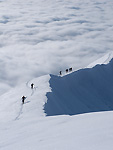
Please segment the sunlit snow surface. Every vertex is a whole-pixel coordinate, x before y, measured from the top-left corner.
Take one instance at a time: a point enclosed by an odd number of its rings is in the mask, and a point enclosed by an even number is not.
[[[70,117],[71,116],[58,116],[43,118],[29,118],[29,120],[23,118],[23,119],[11,122],[5,123],[0,122],[0,150],[38,150],[71,150],[76,150],[74,149],[81,150],[112,150],[113,146],[113,112],[101,112],[103,113],[98,113],[88,114]]]
[[[85,67],[97,59],[103,56],[107,53],[113,51],[113,1],[111,0],[47,0],[0,0],[0,83],[2,87],[0,90],[1,95],[12,87],[19,85],[24,82],[35,77],[36,77],[50,73],[54,74],[58,74],[60,70],[65,71],[66,68],[71,67],[77,69]]]
[[[88,113],[70,116],[68,110],[67,116],[63,113],[58,116],[45,116],[48,115],[45,107],[51,102],[48,93],[52,94],[61,98],[56,89],[58,86],[56,81],[51,78],[54,75],[44,75],[50,73],[58,76],[60,70],[62,70],[63,74],[61,78],[67,82],[69,76],[71,81],[67,91],[65,90],[68,85],[66,85],[62,88],[60,87],[58,91],[65,96],[72,93],[73,89],[72,88],[79,80],[77,97],[82,97],[80,100],[87,102],[83,96],[85,92],[89,99],[88,107],[95,103],[94,107],[98,107],[98,98],[102,98],[101,94],[107,95],[100,106],[108,108],[105,110],[112,110],[112,106],[108,105],[112,102],[113,89],[112,82],[112,72],[113,68],[109,66],[111,64],[93,67],[97,64],[107,64],[113,56],[113,8],[113,0],[67,0],[63,1],[59,0],[0,0],[0,87],[0,94],[2,94],[0,97],[0,150],[76,150],[113,150],[113,111],[100,112]],[[77,73],[74,70],[81,68],[86,68],[87,65],[89,69],[85,70],[93,70],[91,78],[88,78],[88,74],[75,78],[70,77]],[[65,74],[65,68],[73,67],[73,74]],[[88,85],[92,85],[92,81],[94,81],[95,86],[88,86],[84,89],[83,83],[88,83]],[[27,97],[24,105],[20,102],[23,95]],[[100,96],[100,97],[91,98],[93,89],[96,94]],[[55,82],[54,89],[51,85],[51,79]],[[33,82],[36,87],[32,90],[30,86]],[[95,71],[92,67],[101,69]],[[94,80],[95,76],[99,77],[98,80]],[[56,105],[59,105],[60,101],[56,101]],[[50,107],[48,108],[56,111],[56,109]],[[87,76],[87,82],[83,81]],[[81,105],[78,105],[78,111],[79,109]],[[81,73],[81,70],[76,71]],[[64,105],[66,104],[63,98]]]
[[[0,150],[10,150],[14,149],[19,150],[38,150],[71,150],[69,149],[76,150],[101,150],[112,150],[113,144],[113,98],[112,100],[113,94],[113,77],[112,79],[113,71],[113,58],[110,63],[105,65],[98,65],[93,68],[79,70],[65,76],[60,77],[51,75],[47,75],[32,79],[5,94],[0,97]],[[25,100],[25,104],[22,105],[21,98],[24,94],[27,98]],[[30,86],[33,82],[35,86],[33,90]],[[68,116],[71,114],[73,116]]]

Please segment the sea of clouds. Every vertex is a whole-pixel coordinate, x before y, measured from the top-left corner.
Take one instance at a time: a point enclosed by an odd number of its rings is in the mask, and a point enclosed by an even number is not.
[[[44,0],[0,0],[0,83],[1,87],[0,90],[0,94],[3,94],[11,88],[16,86],[33,78],[50,73],[58,75],[60,70],[65,71],[66,68],[73,67],[74,70],[85,67],[92,62],[101,57],[107,53],[113,51],[113,1],[109,0]]]

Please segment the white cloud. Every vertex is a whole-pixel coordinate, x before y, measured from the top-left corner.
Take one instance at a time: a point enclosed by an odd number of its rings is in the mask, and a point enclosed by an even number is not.
[[[85,1],[79,0],[56,1],[48,0],[44,1],[40,0],[30,0],[26,1],[10,0],[5,1],[0,1],[0,66],[0,77],[1,83],[6,83],[6,91],[11,86],[15,86],[27,81],[28,80],[35,77],[49,73],[58,74],[60,70],[64,70],[68,67],[72,67],[75,69],[81,68],[86,66],[93,61],[108,52],[113,51],[113,21],[112,16],[113,12],[112,5],[113,7],[113,2],[109,0],[107,1],[103,0],[93,1],[89,0]]]

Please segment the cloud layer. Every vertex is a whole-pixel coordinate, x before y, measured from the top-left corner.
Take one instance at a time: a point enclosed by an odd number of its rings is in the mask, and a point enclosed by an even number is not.
[[[108,52],[113,51],[113,21],[112,17],[113,11],[113,2],[110,0],[100,0],[96,1],[88,0],[63,0],[65,1],[57,0],[26,0],[28,1],[23,0],[19,1],[20,0],[5,0],[7,1],[0,0],[0,82],[3,87],[4,88],[0,91],[0,95],[12,87],[16,86],[32,78],[49,73],[58,74],[60,69],[61,70],[65,71],[66,68],[71,67],[75,69],[83,68],[93,61],[94,61]]]

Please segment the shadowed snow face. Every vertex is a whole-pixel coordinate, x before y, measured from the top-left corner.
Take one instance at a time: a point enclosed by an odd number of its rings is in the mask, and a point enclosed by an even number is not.
[[[85,1],[81,0],[68,0],[64,1],[56,0],[30,0],[24,1],[14,0],[16,1],[8,0],[4,1],[0,0],[0,83],[3,85],[0,94],[4,93],[8,89],[23,82],[35,77],[49,73],[58,74],[59,70],[63,71],[68,67],[72,67],[76,69],[84,67],[96,59],[102,56],[107,52],[112,51],[113,43],[113,22],[112,18],[113,10],[113,2],[110,0],[101,0],[95,1],[89,0]]]
[[[45,112],[48,116],[63,115],[74,115],[79,114],[92,112],[107,111],[113,111],[113,90],[112,92],[113,86],[113,59],[112,59],[109,64],[105,65],[104,64],[100,65],[96,65],[95,67],[91,68],[81,69],[63,77],[60,77],[52,75],[51,74],[51,78],[49,82],[50,83],[51,91],[46,94],[47,98],[47,102],[44,107]]]

